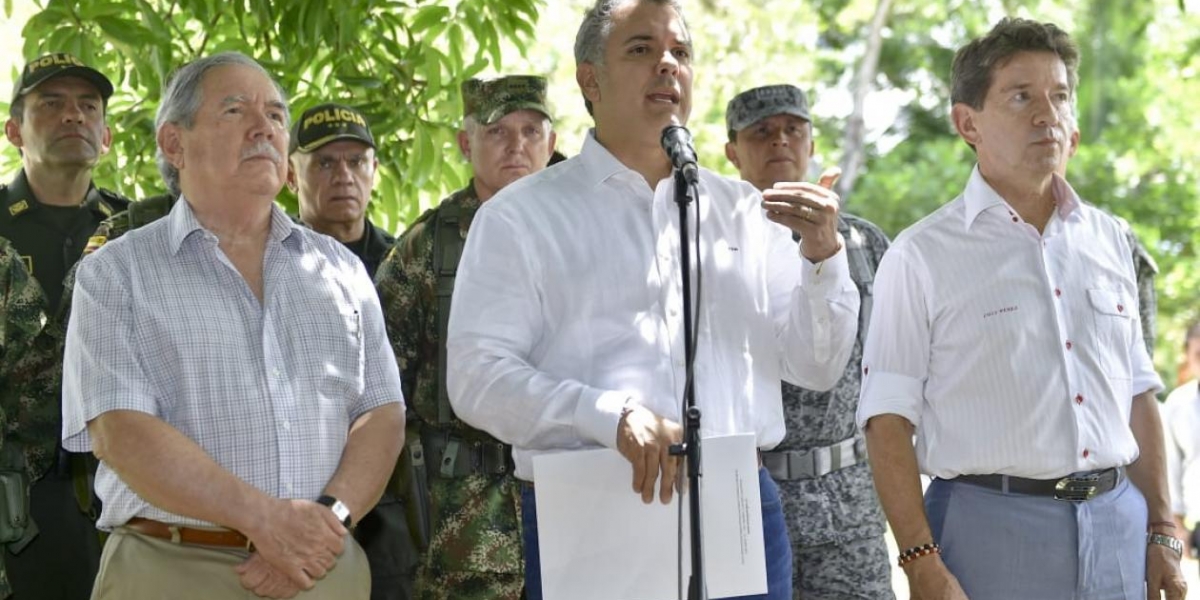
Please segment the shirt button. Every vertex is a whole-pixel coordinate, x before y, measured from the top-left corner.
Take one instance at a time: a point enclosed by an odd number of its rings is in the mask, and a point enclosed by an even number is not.
[[[1124,308],[1123,305],[1119,304],[1118,303],[1117,308],[1118,312],[1123,312]]]
[[[868,366],[864,366],[863,370],[863,374],[865,375],[869,374],[869,368]]]
[[[286,420],[282,422],[282,426],[284,430],[290,430],[290,421]]]
[[[1062,294],[1061,289],[1057,288],[1055,288],[1054,292],[1056,297],[1061,297]]]
[[[1012,216],[1012,222],[1016,223],[1020,222],[1019,221],[1018,217],[1014,216],[1013,218]]]
[[[1090,453],[1091,452],[1087,449],[1084,449],[1082,453],[1082,457],[1086,459],[1087,458],[1089,457]]]
[[[1081,394],[1077,394],[1075,398],[1076,403],[1081,405],[1084,401],[1084,399]]]
[[[1071,350],[1073,346],[1072,342],[1071,341],[1067,341],[1065,345],[1067,350]]]

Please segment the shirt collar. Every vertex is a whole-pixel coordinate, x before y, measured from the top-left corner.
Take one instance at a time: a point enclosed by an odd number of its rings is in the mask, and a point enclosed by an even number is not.
[[[965,207],[964,218],[964,227],[969,230],[971,226],[980,214],[991,208],[998,206],[1010,209],[1008,204],[987,182],[980,172],[978,164],[975,164],[963,195]],[[1058,216],[1065,221],[1073,215],[1078,215],[1076,210],[1080,205],[1080,198],[1067,181],[1056,173],[1052,177],[1051,190],[1056,202]]]
[[[198,232],[202,235],[212,236],[215,241],[216,236],[206,230],[196,218],[194,212],[186,198],[181,195],[169,214],[169,247],[173,254],[177,254],[185,240]],[[284,241],[293,240],[291,244],[300,244],[301,237],[295,234],[301,227],[289,218],[276,204],[272,203],[271,208],[271,221],[268,241],[287,245]]]
[[[622,173],[628,173],[641,180],[641,175],[632,170],[616,158],[611,152],[595,139],[595,129],[593,128],[588,131],[578,158],[583,164],[587,182],[593,185],[597,185],[604,182],[613,177]]]

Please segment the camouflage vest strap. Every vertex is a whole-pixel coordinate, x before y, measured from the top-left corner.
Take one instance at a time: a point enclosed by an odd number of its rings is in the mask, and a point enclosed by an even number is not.
[[[874,271],[869,263],[867,256],[867,243],[861,231],[843,219],[839,225],[839,230],[842,234],[845,241],[847,256],[851,277],[860,290],[861,303],[860,312],[860,321],[861,325],[858,332],[860,342],[865,343],[867,331],[869,327],[872,308]]]
[[[19,554],[38,534],[38,529],[30,513],[30,494],[31,482],[24,452],[19,444],[6,443],[0,451],[0,544],[7,546],[8,550],[14,554]]]
[[[444,202],[439,206],[435,223],[433,250],[433,266],[436,278],[437,314],[439,338],[437,364],[438,424],[449,424],[453,419],[453,413],[448,399],[447,382],[447,362],[446,343],[452,294],[457,269],[464,245],[464,241],[460,231],[462,212],[459,206],[453,202]]]

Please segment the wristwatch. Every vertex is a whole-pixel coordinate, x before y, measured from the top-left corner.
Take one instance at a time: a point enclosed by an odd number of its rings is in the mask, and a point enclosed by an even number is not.
[[[1181,540],[1172,536],[1156,533],[1149,533],[1147,537],[1147,542],[1151,544],[1158,544],[1169,548],[1174,551],[1178,557],[1182,557],[1183,551],[1183,544]]]
[[[351,524],[351,517],[349,508],[341,501],[329,495],[321,495],[316,499],[316,503],[326,506],[332,510],[335,515],[345,527],[350,528]]]

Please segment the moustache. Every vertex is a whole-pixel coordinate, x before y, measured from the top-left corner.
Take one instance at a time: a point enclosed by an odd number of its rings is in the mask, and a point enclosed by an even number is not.
[[[267,158],[278,164],[283,160],[281,153],[270,143],[266,141],[260,141],[243,149],[240,155],[240,160],[244,160],[256,158]]]

